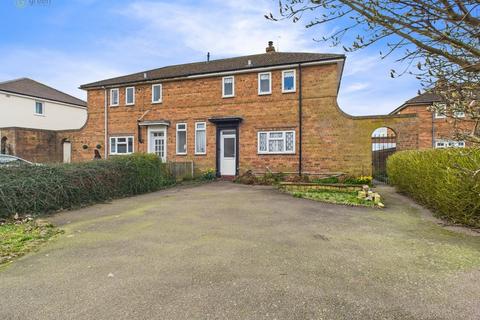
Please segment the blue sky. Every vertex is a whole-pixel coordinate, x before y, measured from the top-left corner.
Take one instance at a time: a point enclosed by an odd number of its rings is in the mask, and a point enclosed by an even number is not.
[[[29,77],[81,98],[85,98],[87,94],[78,88],[81,84],[167,65],[205,60],[207,51],[211,52],[212,59],[264,52],[268,40],[273,40],[280,51],[299,51],[344,53],[341,47],[333,48],[312,39],[334,31],[334,25],[305,29],[301,23],[294,24],[290,21],[270,22],[262,16],[276,10],[277,0],[213,0],[191,1],[183,0],[169,1],[119,0],[0,0],[0,81],[21,77]],[[345,111],[354,115],[377,114],[387,113],[418,93],[419,83],[411,75],[392,80],[389,75],[390,69],[400,66],[391,58],[381,61],[379,54],[379,46],[348,55],[339,96],[339,105]]]

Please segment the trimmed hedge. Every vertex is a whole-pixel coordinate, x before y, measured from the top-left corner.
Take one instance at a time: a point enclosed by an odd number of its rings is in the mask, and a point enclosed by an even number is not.
[[[480,172],[476,171],[480,169],[480,148],[468,148],[466,149],[440,149],[420,151],[408,151],[398,152],[389,157],[387,164],[387,170],[390,182],[395,185],[400,191],[408,194],[416,200],[430,208],[440,217],[454,222],[476,227],[480,227]]]
[[[154,191],[174,183],[174,179],[170,175],[166,167],[157,156],[150,154],[134,154],[126,156],[121,156],[106,160],[101,160],[84,163],[59,165],[24,166],[0,168],[0,217],[5,218],[11,217],[16,213],[22,215],[26,214],[39,215],[58,210],[74,208],[118,198]]]

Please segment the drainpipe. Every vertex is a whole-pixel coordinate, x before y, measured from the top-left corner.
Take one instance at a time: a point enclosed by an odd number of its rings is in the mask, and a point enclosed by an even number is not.
[[[433,111],[431,112],[432,116],[431,117],[432,129],[431,134],[432,132],[432,148],[435,148],[435,124],[434,120],[435,116],[435,112]]]
[[[303,116],[302,109],[302,66],[303,65],[299,64],[299,98],[298,102],[299,110],[299,158],[298,173],[300,177],[302,174],[302,159],[303,161],[302,152],[302,120]]]
[[[104,92],[104,138],[104,159],[107,159],[108,157],[108,151],[109,147],[108,142],[108,115],[107,96],[107,89],[104,87],[103,86]]]

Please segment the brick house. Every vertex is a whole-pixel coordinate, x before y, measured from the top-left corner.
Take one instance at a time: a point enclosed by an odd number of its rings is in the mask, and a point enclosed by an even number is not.
[[[31,79],[27,78],[21,78],[0,83],[0,153],[14,155],[35,162],[70,162],[70,142],[59,137],[64,135],[65,130],[79,129],[86,123],[87,117],[86,102]]]
[[[265,53],[240,57],[170,66],[82,85],[81,89],[87,90],[89,117],[86,125],[82,130],[69,136],[73,141],[73,161],[92,160],[94,148],[102,148],[103,158],[134,152],[150,152],[158,154],[164,161],[194,161],[197,170],[214,168],[218,175],[233,176],[250,169],[259,174],[266,171],[308,174],[323,174],[338,172],[354,175],[371,174],[371,134],[377,127],[388,126],[398,134],[398,150],[417,148],[416,114],[356,117],[345,114],[336,103],[345,59],[345,55],[312,53],[276,52],[270,41]]]
[[[432,106],[437,104],[441,107],[444,104],[440,96],[429,92],[425,92],[407,101],[395,110],[391,112],[392,115],[409,114],[416,114],[419,120],[418,131],[418,149],[439,148],[462,147],[468,146],[468,142],[458,140],[455,136],[455,132],[470,132],[474,127],[474,123],[470,121],[466,118],[464,113],[459,112],[454,115],[447,116],[444,112],[432,110]]]

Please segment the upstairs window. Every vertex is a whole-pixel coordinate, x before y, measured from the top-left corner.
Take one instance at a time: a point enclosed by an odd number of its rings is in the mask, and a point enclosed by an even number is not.
[[[465,146],[465,142],[463,141],[445,140],[436,140],[435,143],[435,148],[464,148]]]
[[[124,136],[122,137],[111,137],[110,140],[110,153],[111,155],[115,155],[128,154],[133,153],[133,140],[134,140],[133,136]]]
[[[152,103],[161,103],[162,101],[162,84],[156,84],[152,85]]]
[[[258,76],[258,94],[261,95],[271,94],[271,72],[267,72],[265,73],[259,73]]]
[[[234,78],[233,76],[229,76],[227,77],[223,77],[222,82],[223,83],[222,88],[222,97],[226,98],[230,97],[234,97],[235,93],[234,92]]]
[[[295,154],[295,131],[263,131],[258,133],[258,154]]]
[[[435,109],[435,113],[434,117],[437,119],[441,119],[446,118],[446,104],[442,104],[444,103],[440,104],[436,104],[434,105]]]
[[[39,101],[36,101],[35,104],[35,110],[34,114],[37,115],[42,115],[43,117],[44,113],[44,103]]]
[[[187,154],[187,124],[185,123],[178,123],[176,126],[176,153],[179,155],[183,155]]]
[[[110,106],[118,106],[119,104],[119,89],[117,88],[113,89],[110,89]]]
[[[296,90],[296,75],[295,70],[284,70],[286,71],[282,71],[282,92],[284,93],[295,92]]]
[[[206,123],[204,122],[197,122],[195,125],[195,154],[206,154]]]
[[[135,88],[133,87],[127,87],[125,90],[125,104],[128,105],[134,105],[135,103]]]

